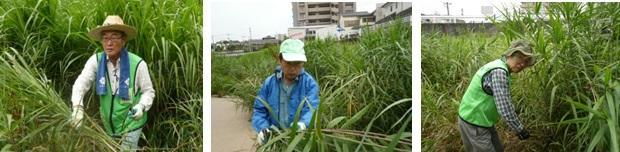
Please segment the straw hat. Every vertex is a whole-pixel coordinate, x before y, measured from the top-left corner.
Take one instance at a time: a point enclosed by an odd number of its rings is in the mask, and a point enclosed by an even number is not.
[[[107,16],[105,20],[102,25],[98,26],[90,31],[88,34],[90,37],[98,41],[101,41],[102,35],[102,31],[112,30],[121,31],[125,33],[126,35],[126,40],[130,40],[134,38],[135,38],[136,34],[137,33],[135,28],[131,26],[127,25],[126,26],[120,16],[114,15],[110,15],[112,16]]]

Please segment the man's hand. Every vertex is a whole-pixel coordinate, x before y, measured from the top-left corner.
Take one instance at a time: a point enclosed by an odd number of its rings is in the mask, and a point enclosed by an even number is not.
[[[530,137],[528,136],[530,136],[528,131],[524,129],[522,131],[518,132],[518,136],[520,140],[524,140],[528,138]]]
[[[81,125],[84,113],[82,106],[74,106],[72,112],[70,121],[72,126],[75,128],[79,128]]]
[[[298,122],[297,125],[298,130],[296,131],[301,131],[306,130],[306,126],[305,123],[301,122]]]
[[[144,106],[143,105],[138,103],[138,105],[137,103],[134,107],[133,106],[129,112],[129,116],[133,118],[135,120],[136,120],[140,119],[143,115],[144,110]]]
[[[267,128],[262,130],[258,133],[257,138],[259,145],[263,145],[266,144],[269,139],[271,135],[271,130]]]

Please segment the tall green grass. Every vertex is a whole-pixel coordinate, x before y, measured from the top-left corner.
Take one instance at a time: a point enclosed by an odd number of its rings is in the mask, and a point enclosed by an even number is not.
[[[507,47],[506,44],[499,43],[495,37],[484,34],[473,33],[457,36],[451,36],[438,33],[426,33],[422,35],[422,107],[422,140],[423,150],[458,151],[461,142],[458,130],[456,125],[458,113],[458,106],[462,96],[466,89],[473,74],[481,66],[497,57],[502,53],[501,49]]]
[[[618,151],[618,140],[614,137],[620,135],[620,130],[614,127],[619,121],[612,119],[602,124],[589,124],[584,127],[579,122],[569,123],[573,120],[580,118],[585,114],[597,112],[584,108],[590,107],[615,117],[616,106],[598,109],[596,105],[610,93],[613,93],[614,88],[611,84],[612,80],[617,80],[617,62],[620,51],[618,47],[620,36],[617,32],[620,28],[617,24],[620,20],[620,3],[554,3],[547,7],[548,21],[544,22],[536,17],[540,13],[535,11],[513,16],[513,18],[508,18],[500,24],[501,30],[508,40],[517,37],[527,38],[535,42],[537,51],[546,61],[540,65],[540,71],[534,74],[538,81],[534,80],[523,84],[527,85],[538,84],[543,91],[539,92],[549,104],[548,115],[553,122],[560,122],[556,129],[562,131],[555,136],[563,136],[561,142],[572,146],[566,146],[570,149],[614,151]],[[607,142],[594,142],[602,139],[595,132],[602,132],[607,124],[611,140],[605,138]],[[607,102],[614,106],[615,100],[607,98]],[[542,4],[538,3],[536,8],[542,8]],[[516,34],[523,31],[522,35]],[[583,107],[579,104],[588,105]],[[504,14],[510,13],[506,10]]]
[[[202,1],[181,0],[177,1],[168,0],[158,1],[149,0],[141,1],[80,1],[58,0],[25,0],[23,1],[3,1],[0,5],[0,52],[19,55],[28,63],[25,67],[39,71],[35,73],[19,73],[28,76],[44,75],[47,80],[41,82],[50,91],[56,92],[57,97],[44,101],[68,108],[71,90],[74,81],[81,71],[86,60],[100,48],[101,44],[87,37],[88,30],[101,24],[107,15],[120,15],[126,24],[134,26],[138,31],[137,38],[126,43],[129,49],[143,58],[148,65],[153,84],[156,91],[156,97],[150,110],[147,124],[143,130],[144,136],[139,145],[149,150],[200,151],[202,147],[202,75]],[[65,140],[67,136],[51,136],[47,139],[37,138],[28,142],[17,142],[12,139],[6,143],[12,145],[8,150],[22,151],[36,149],[48,149],[58,151],[73,149],[85,151],[92,151],[90,143],[80,142],[73,143],[74,147],[50,148],[54,146],[63,146],[67,144],[55,144],[47,141]],[[6,109],[12,110],[16,107],[25,107],[25,109],[35,109],[37,105],[30,102],[19,102],[6,95],[4,91],[13,91],[20,88],[7,87],[2,93],[1,100],[12,107],[2,107],[3,116],[13,117],[2,122],[23,121]],[[88,93],[85,99],[86,113],[96,125],[90,127],[100,126],[97,97],[92,93]],[[97,142],[93,142],[100,150],[93,151],[111,151],[114,147],[104,148]],[[50,121],[64,121],[69,118],[49,117]],[[20,130],[2,130],[8,134],[18,134]],[[19,81],[14,77],[7,77],[6,81]],[[78,132],[77,135],[87,136],[88,132]],[[58,131],[65,125],[54,125]],[[43,136],[44,132],[40,132],[32,136]],[[50,108],[46,108],[40,113],[47,113]],[[29,129],[37,129],[39,126],[29,126]],[[33,119],[44,115],[32,115]],[[0,76],[9,75],[3,72]],[[9,50],[17,50],[16,54]],[[24,94],[19,96],[25,98]]]
[[[118,144],[110,137],[106,135],[102,128],[91,117],[86,117],[82,127],[78,130],[74,129],[67,120],[70,116],[70,109],[64,104],[63,100],[58,93],[54,91],[50,84],[50,80],[41,71],[31,67],[31,62],[29,62],[15,50],[12,49],[4,51],[0,57],[0,68],[3,72],[0,78],[0,83],[4,84],[0,88],[3,93],[0,96],[0,112],[2,115],[0,118],[0,144],[4,150],[19,149],[62,151],[70,149],[79,149],[95,151],[105,151],[118,148]],[[27,149],[24,145],[28,145]]]
[[[305,70],[312,74],[320,86],[320,106],[316,107],[313,119],[308,130],[301,132],[294,130],[284,130],[265,145],[257,150],[262,151],[409,151],[411,147],[411,51],[411,24],[399,21],[389,25],[372,29],[365,29],[364,34],[359,40],[350,42],[338,42],[331,39],[306,41],[305,49],[308,61],[304,66]],[[233,57],[229,57],[213,54],[212,62],[213,84],[212,88],[214,94],[236,96],[242,99],[240,103],[244,109],[250,111],[259,88],[264,79],[273,72],[276,65],[277,47],[270,47],[255,53]]]
[[[494,21],[500,32],[495,35],[489,35],[472,33],[456,36],[428,33],[424,34],[422,39],[423,97],[423,149],[437,149],[458,150],[462,145],[442,146],[448,143],[460,143],[456,124],[457,108],[471,76],[480,66],[498,57],[506,48],[510,41],[517,39],[526,39],[532,42],[539,61],[535,66],[515,75],[511,88],[512,98],[520,118],[532,134],[532,138],[520,142],[502,121],[498,130],[508,151],[517,150],[535,151],[540,150],[569,151],[617,151],[618,141],[616,137],[619,133],[617,127],[615,93],[614,82],[618,80],[617,66],[619,47],[618,22],[620,18],[620,3],[551,3],[546,7],[538,2],[532,10],[521,11],[513,9],[502,10],[503,18]],[[541,10],[547,11],[548,16],[544,16]]]

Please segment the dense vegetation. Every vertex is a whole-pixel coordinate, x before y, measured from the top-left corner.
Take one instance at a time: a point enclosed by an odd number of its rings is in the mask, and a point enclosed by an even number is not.
[[[127,46],[130,51],[142,57],[148,65],[156,95],[149,113],[148,123],[143,130],[144,134],[139,145],[147,150],[202,151],[202,26],[202,1],[183,0],[179,1],[166,0],[158,1],[79,1],[57,0],[0,1],[0,79],[0,144],[2,150],[23,151],[31,150],[40,151],[110,151],[118,148],[118,140],[107,136],[102,130],[98,107],[97,96],[89,92],[84,101],[88,121],[78,130],[71,128],[68,122],[70,111],[70,96],[73,83],[81,71],[87,59],[101,47],[100,43],[89,38],[86,33],[91,29],[101,24],[107,15],[120,15],[126,24],[136,27],[138,34],[137,39],[128,41]]]
[[[618,151],[620,130],[618,126],[620,113],[620,87],[618,81],[620,54],[620,24],[620,3],[551,3],[547,4],[537,3],[533,9],[525,11],[515,9],[502,11],[503,17],[493,21],[499,32],[495,34],[470,33],[461,35],[449,35],[438,33],[426,33],[422,35],[422,67],[423,151],[456,151],[462,148],[457,125],[458,106],[472,75],[484,64],[500,57],[512,40],[523,39],[531,41],[534,45],[534,51],[538,56],[538,64],[518,74],[514,74],[511,88],[512,98],[519,117],[531,134],[531,138],[520,142],[514,133],[501,120],[498,126],[498,132],[507,151]]]
[[[360,39],[356,41],[344,42],[331,39],[306,41],[305,49],[308,60],[304,67],[317,81],[320,87],[320,105],[315,111],[312,124],[309,129],[303,132],[296,132],[294,128],[290,130],[284,130],[265,145],[259,148],[259,151],[302,151],[387,151],[391,150],[402,151],[411,151],[411,79],[411,43],[411,24],[400,21],[396,21],[390,24],[366,29]],[[277,47],[270,47],[261,51],[233,57],[224,56],[217,53],[212,53],[212,92],[216,95],[229,95],[241,98],[240,104],[243,109],[250,112],[256,95],[261,84],[273,71],[276,66]]]

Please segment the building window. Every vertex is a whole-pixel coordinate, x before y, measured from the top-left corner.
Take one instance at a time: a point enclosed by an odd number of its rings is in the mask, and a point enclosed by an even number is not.
[[[344,21],[344,26],[347,27],[359,26],[359,20],[351,20],[347,21]]]
[[[371,19],[372,18],[362,18],[362,22],[372,22]]]

